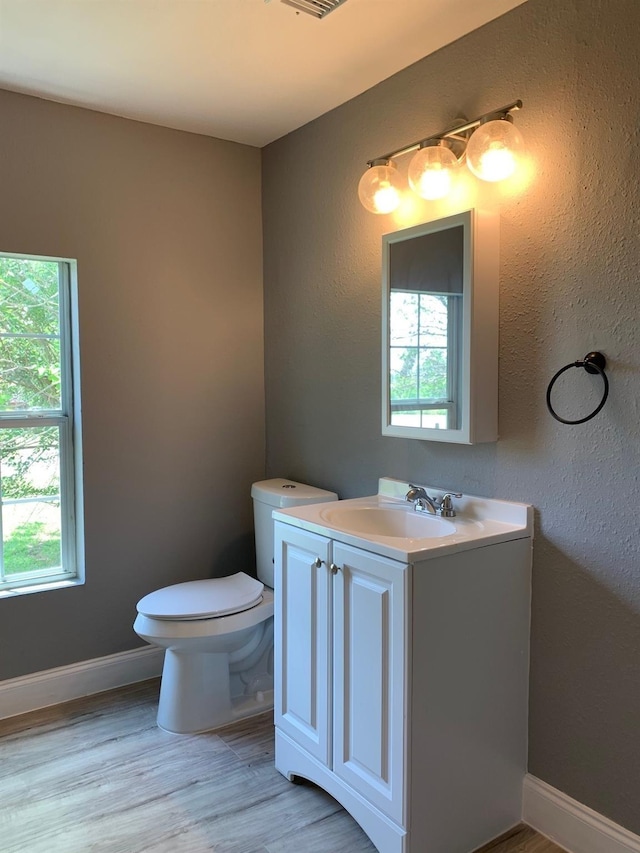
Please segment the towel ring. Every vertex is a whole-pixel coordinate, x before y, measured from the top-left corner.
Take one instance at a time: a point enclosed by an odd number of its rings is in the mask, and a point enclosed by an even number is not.
[[[606,357],[600,352],[595,351],[587,354],[583,360],[579,360],[569,364],[558,370],[549,383],[546,394],[546,404],[550,413],[555,419],[561,423],[571,425],[575,425],[583,423],[591,419],[601,411],[607,399],[609,391],[609,384],[608,379],[604,371],[606,364]],[[565,419],[559,416],[552,407],[551,400],[551,391],[557,379],[566,371],[573,367],[581,367],[587,372],[591,374],[600,374],[603,380],[604,389],[602,399],[596,408],[588,415],[582,418],[574,420]]]

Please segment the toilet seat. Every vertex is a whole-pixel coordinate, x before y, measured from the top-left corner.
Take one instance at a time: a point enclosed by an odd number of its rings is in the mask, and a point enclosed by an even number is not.
[[[264,584],[241,571],[228,577],[193,581],[172,585],[153,592],[143,597],[137,604],[138,613],[149,618],[165,621],[185,621],[209,619],[227,616],[248,610],[259,604],[263,598]]]
[[[196,619],[167,619],[151,618],[138,612],[134,625],[135,631],[144,639],[165,648],[173,648],[176,642],[179,646],[186,640],[193,643],[200,640],[206,645],[211,637],[222,636],[257,625],[273,616],[274,608],[274,593],[266,586],[262,598],[257,605],[246,610],[226,616]]]

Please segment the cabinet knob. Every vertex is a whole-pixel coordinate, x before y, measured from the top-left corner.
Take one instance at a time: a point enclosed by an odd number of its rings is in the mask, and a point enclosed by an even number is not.
[[[331,563],[329,569],[330,567],[330,570],[333,575],[337,574],[338,571],[340,571],[340,567],[335,564],[336,563]]]
[[[323,562],[321,558],[318,556],[315,560],[312,565],[317,568],[320,568]]]

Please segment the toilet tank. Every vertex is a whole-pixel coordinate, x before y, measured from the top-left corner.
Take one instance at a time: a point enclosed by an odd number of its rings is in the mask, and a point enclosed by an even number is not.
[[[254,518],[257,570],[258,578],[269,587],[274,588],[274,523],[272,519],[272,511],[276,508],[290,508],[303,505],[327,502],[339,500],[336,493],[293,481],[280,478],[276,478],[253,483],[251,491],[254,508]]]

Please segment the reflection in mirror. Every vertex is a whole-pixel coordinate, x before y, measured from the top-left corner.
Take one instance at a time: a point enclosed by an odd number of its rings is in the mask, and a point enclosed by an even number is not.
[[[383,434],[463,443],[496,440],[497,288],[497,237],[488,218],[479,226],[480,218],[474,210],[383,236]],[[482,386],[483,401],[471,399],[474,386]],[[477,376],[479,368],[487,372],[484,377]]]
[[[392,243],[389,247],[390,287],[389,340],[390,423],[394,425],[440,429],[457,429],[459,421],[460,362],[458,349],[462,328],[463,262],[463,226]]]

